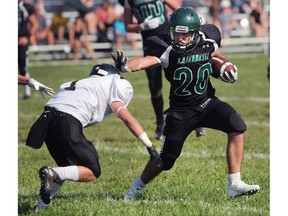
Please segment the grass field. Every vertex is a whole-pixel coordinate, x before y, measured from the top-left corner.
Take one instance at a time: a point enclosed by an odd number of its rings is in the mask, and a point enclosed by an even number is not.
[[[213,79],[213,84],[216,89],[216,95],[233,106],[245,120],[248,126],[246,134],[245,151],[242,170],[242,179],[248,183],[256,183],[261,185],[261,192],[253,196],[230,199],[226,196],[227,168],[225,155],[226,145],[226,135],[217,131],[206,129],[207,135],[196,139],[195,133],[191,134],[185,143],[182,154],[170,172],[164,172],[153,181],[144,192],[142,200],[126,203],[122,200],[131,183],[141,172],[148,159],[148,155],[145,148],[114,115],[99,124],[84,130],[87,138],[93,142],[99,154],[102,171],[101,177],[95,181],[87,183],[66,182],[58,195],[52,201],[48,209],[41,211],[39,215],[121,215],[178,216],[183,215],[224,216],[228,215],[239,216],[267,216],[270,212],[270,117],[270,106],[269,83],[266,76],[267,72],[268,58],[263,55],[247,56],[228,56],[239,68],[239,80],[233,85]],[[28,100],[22,100],[23,89],[20,85],[18,92],[18,215],[38,215],[32,209],[37,201],[40,184],[37,170],[43,165],[56,166],[49,154],[45,145],[38,151],[25,146],[25,140],[30,127],[43,110],[43,106],[49,98],[42,99],[39,93],[32,89],[32,97]],[[138,119],[157,148],[160,149],[161,142],[154,139],[155,119],[149,96],[145,72],[140,72],[133,74],[123,74],[131,82],[134,88],[134,98],[129,106],[129,110]],[[51,65],[30,67],[30,72],[32,77],[52,87],[56,90],[62,82],[87,77],[93,63],[80,65]],[[168,107],[168,82],[164,80],[165,109]]]

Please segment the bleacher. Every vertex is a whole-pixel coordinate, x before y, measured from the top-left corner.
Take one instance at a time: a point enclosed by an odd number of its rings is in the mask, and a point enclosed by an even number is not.
[[[235,18],[238,20],[238,24],[236,28],[231,33],[231,38],[227,39],[222,39],[222,47],[221,49],[222,53],[262,53],[267,53],[269,46],[269,37],[260,38],[256,38],[252,36],[250,29],[249,22],[249,15],[245,14],[235,14]],[[49,60],[68,60],[73,59],[73,55],[70,51],[68,45],[68,40],[67,44],[63,44],[47,45],[43,44],[35,47],[29,46],[30,57],[30,61]],[[90,42],[92,47],[96,52],[98,58],[110,58],[110,54],[114,49],[115,44],[113,42],[101,43],[97,43],[97,35],[89,35],[88,39]],[[48,25],[50,25],[53,14],[53,8],[63,2],[60,0],[46,0],[48,9],[44,15],[47,21]],[[69,18],[69,23],[73,23],[76,17],[79,15],[77,11],[73,11],[73,9],[69,9],[64,11],[63,16]],[[128,57],[133,56],[132,47],[127,43],[123,43],[123,49]],[[90,58],[84,48],[80,52],[80,59],[88,59]],[[140,34],[138,34],[138,48],[142,53],[142,39]],[[200,8],[201,13],[205,15],[209,22],[209,18],[207,8]],[[113,31],[114,30],[110,29],[108,37],[113,41]],[[98,0],[97,5],[101,4]]]

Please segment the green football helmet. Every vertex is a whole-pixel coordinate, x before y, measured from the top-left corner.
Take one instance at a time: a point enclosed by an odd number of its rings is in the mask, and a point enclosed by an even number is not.
[[[169,35],[171,39],[171,41],[175,49],[178,50],[182,52],[186,50],[188,49],[186,48],[194,48],[190,46],[192,45],[196,45],[199,41],[199,32],[201,24],[201,20],[197,13],[190,7],[183,7],[174,11],[171,15],[169,21]],[[180,42],[176,42],[174,34],[177,33],[187,33],[190,32],[192,33],[192,37],[189,42],[185,44]]]

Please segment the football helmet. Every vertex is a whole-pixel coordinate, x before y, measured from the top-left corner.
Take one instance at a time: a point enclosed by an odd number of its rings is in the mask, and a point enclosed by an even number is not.
[[[98,64],[93,66],[90,72],[89,77],[94,76],[107,76],[113,74],[117,74],[121,75],[120,74],[117,69],[113,66],[109,64]]]
[[[180,51],[182,52],[186,50],[188,49],[186,48],[192,48],[195,47],[190,45],[196,45],[199,41],[200,37],[199,36],[199,32],[201,24],[201,20],[197,13],[190,7],[183,7],[174,11],[171,15],[169,21],[169,35],[172,43],[175,49]],[[175,34],[184,33],[188,33],[191,32],[192,34],[191,39],[186,43],[175,41]]]

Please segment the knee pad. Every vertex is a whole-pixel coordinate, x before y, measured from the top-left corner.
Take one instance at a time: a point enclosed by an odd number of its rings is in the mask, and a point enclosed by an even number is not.
[[[173,167],[175,162],[177,158],[174,157],[176,156],[170,155],[166,155],[162,156],[161,154],[162,164],[162,168],[160,169],[165,170],[169,170]]]
[[[236,113],[233,113],[229,116],[229,120],[232,127],[235,131],[239,132],[243,132],[247,130],[247,126],[243,119]]]

